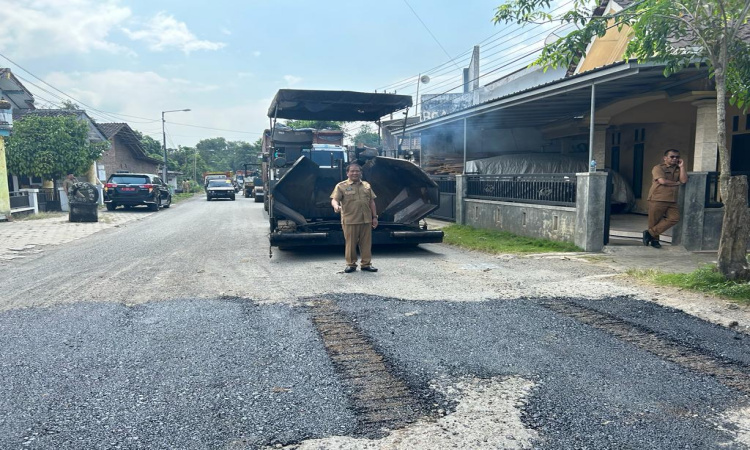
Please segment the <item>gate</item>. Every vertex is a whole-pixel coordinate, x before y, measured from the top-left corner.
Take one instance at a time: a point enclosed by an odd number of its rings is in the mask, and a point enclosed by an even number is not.
[[[430,214],[430,217],[437,219],[455,222],[456,218],[456,181],[454,176],[440,175],[442,176],[433,176],[429,177],[439,186],[439,208]]]

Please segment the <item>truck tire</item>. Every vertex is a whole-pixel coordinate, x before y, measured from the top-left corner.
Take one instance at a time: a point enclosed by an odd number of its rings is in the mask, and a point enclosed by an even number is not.
[[[254,197],[254,201],[255,203],[259,203],[263,202],[263,196],[257,195]]]

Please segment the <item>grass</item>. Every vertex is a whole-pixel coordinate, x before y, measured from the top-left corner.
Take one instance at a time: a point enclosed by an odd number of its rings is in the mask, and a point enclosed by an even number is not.
[[[172,197],[172,201],[173,203],[177,203],[183,200],[193,197],[194,193],[179,193],[177,194],[173,194]]]
[[[518,254],[552,252],[578,252],[583,250],[569,243],[519,236],[508,232],[478,229],[469,226],[453,224],[443,228],[445,234],[444,243],[493,254],[501,254],[514,253]]]
[[[14,215],[12,218],[13,221],[22,221],[39,220],[67,216],[67,213],[57,211],[55,212],[41,212],[37,214],[29,213]]]
[[[750,282],[737,282],[728,280],[718,272],[715,265],[707,265],[690,273],[667,273],[651,269],[646,270],[640,269],[631,269],[626,273],[636,278],[657,284],[678,287],[738,301],[741,303],[750,304]]]

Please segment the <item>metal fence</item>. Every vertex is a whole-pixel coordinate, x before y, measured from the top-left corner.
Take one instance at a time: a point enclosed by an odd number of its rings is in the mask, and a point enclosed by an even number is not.
[[[444,175],[439,176],[431,176],[430,178],[438,185],[439,191],[439,207],[429,215],[432,217],[443,220],[452,221],[456,221],[456,181],[454,176]]]
[[[25,208],[30,206],[29,199],[29,194],[24,192],[10,192],[10,205],[11,209],[21,208]]]
[[[707,178],[706,184],[705,205],[706,208],[720,208],[724,206],[720,199],[719,178],[719,172],[709,172]],[[733,172],[732,176],[742,175],[746,175],[750,182],[750,172]],[[749,182],[748,193],[748,205],[750,208],[750,184]]]
[[[575,174],[518,174],[514,175],[467,175],[467,198],[508,201],[559,206],[576,206],[577,179]]]

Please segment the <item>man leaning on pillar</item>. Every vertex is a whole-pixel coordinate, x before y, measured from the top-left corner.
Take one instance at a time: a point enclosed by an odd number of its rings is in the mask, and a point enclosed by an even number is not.
[[[648,229],[643,231],[643,244],[646,246],[650,245],[655,248],[662,248],[659,239],[661,234],[676,224],[681,219],[677,202],[680,185],[687,183],[688,179],[684,160],[680,158],[680,152],[674,148],[664,151],[663,163],[655,166],[652,170],[652,183],[648,196]]]

